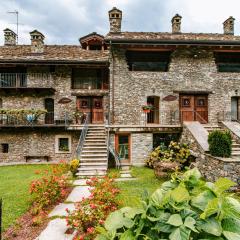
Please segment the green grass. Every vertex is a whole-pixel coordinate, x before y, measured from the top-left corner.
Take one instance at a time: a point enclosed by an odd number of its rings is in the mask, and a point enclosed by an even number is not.
[[[132,175],[138,179],[133,181],[118,182],[117,185],[120,189],[120,194],[118,198],[123,206],[129,206],[133,207],[140,206],[141,204],[141,199],[143,194],[146,189],[150,195],[151,194],[155,191],[155,190],[161,186],[161,184],[166,180],[158,180],[155,176],[153,170],[145,167],[133,167],[132,170]]]
[[[17,166],[4,166],[0,167],[0,199],[2,196],[3,202],[3,229],[7,230],[6,229],[15,222],[15,220],[27,211],[30,205],[30,201],[31,197],[29,191],[30,182],[40,176],[35,174],[35,170],[41,170],[48,169],[50,165],[19,165]]]

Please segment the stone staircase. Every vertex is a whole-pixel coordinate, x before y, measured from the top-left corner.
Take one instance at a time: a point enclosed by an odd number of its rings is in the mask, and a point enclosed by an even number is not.
[[[232,158],[240,159],[240,144],[237,143],[236,140],[232,139]],[[225,131],[224,130],[224,129],[217,125],[208,125],[206,124],[202,126],[204,126],[204,127],[208,132],[209,133],[215,130]]]
[[[80,158],[80,166],[78,170],[77,176],[81,178],[89,177],[94,176],[102,176],[106,175],[108,165],[107,142],[106,144],[107,139],[105,127],[103,126],[89,126],[87,134],[85,140]]]

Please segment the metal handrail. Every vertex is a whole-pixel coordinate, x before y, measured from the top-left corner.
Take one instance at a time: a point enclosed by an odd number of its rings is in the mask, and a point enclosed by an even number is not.
[[[79,159],[80,159],[81,152],[82,152],[83,145],[85,141],[86,136],[88,131],[89,124],[89,120],[90,118],[88,113],[86,116],[85,122],[84,120],[84,125],[80,136],[78,144],[76,150],[76,158]]]
[[[110,152],[113,156],[115,161],[116,167],[118,169],[122,168],[121,167],[121,164],[119,155],[118,154],[115,150],[113,146],[111,146],[110,141],[110,130],[108,126],[107,133],[107,150],[108,160],[109,158],[109,154]]]

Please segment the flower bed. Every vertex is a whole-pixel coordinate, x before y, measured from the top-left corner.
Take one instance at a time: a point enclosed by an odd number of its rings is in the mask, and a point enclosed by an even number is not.
[[[99,178],[93,177],[87,183],[91,188],[91,194],[89,198],[84,199],[80,202],[76,204],[76,208],[71,214],[67,208],[67,212],[70,213],[66,219],[67,223],[70,228],[78,231],[78,236],[74,239],[83,239],[87,240],[90,239],[94,239],[96,232],[96,226],[104,224],[105,220],[109,213],[116,210],[118,206],[118,202],[117,202],[116,198],[119,192],[119,189],[117,189],[112,179],[108,177]]]

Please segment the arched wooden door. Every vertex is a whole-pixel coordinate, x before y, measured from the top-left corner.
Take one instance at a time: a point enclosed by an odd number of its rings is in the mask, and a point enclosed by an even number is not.
[[[45,124],[54,124],[54,99],[50,98],[46,98],[45,101],[45,108],[47,111],[47,113],[45,115]]]

